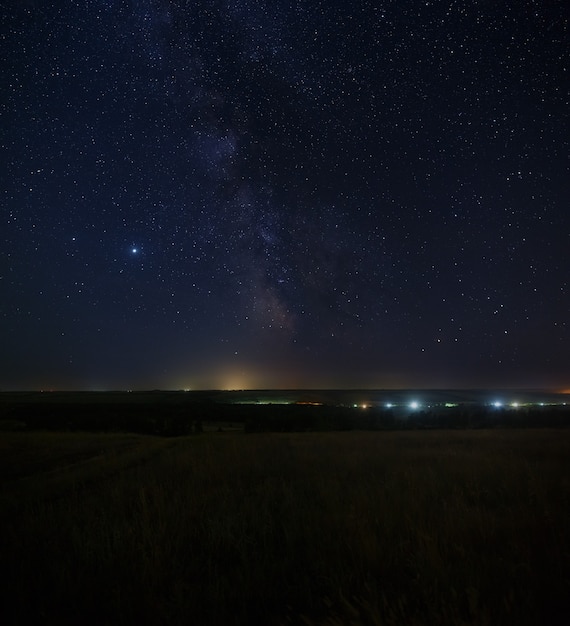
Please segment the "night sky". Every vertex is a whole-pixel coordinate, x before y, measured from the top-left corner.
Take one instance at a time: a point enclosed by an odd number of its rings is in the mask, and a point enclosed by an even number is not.
[[[570,388],[570,240],[569,103],[570,5],[563,0],[382,1],[334,0],[58,0],[4,0],[1,5],[0,389],[520,387]]]

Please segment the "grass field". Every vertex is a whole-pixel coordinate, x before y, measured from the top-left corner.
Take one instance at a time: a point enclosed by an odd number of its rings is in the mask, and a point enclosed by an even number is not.
[[[570,610],[570,430],[489,430],[416,432],[277,434],[212,433],[171,439],[120,434],[0,433],[0,564],[2,580],[1,624],[194,624],[198,625],[285,624],[466,624],[567,624]]]

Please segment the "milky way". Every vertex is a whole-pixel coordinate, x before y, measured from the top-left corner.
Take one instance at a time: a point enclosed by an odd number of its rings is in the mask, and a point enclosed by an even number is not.
[[[570,387],[569,292],[570,261],[569,162],[569,7],[564,1],[345,2],[255,0],[186,2],[179,0],[12,2],[2,4],[2,227],[0,233],[0,388],[104,388],[488,386]]]

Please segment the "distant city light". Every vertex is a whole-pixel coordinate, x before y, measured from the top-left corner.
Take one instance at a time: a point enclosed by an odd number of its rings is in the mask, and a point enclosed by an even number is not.
[[[520,407],[518,402],[513,402],[512,404],[511,402],[511,407],[516,408]]]
[[[411,409],[415,410],[419,408],[419,403],[416,401],[412,401],[409,406],[410,406]]]
[[[502,407],[502,403],[498,401],[494,401],[496,402],[493,402],[493,406],[496,408],[498,408]]]
[[[392,408],[393,406],[393,404],[391,403],[386,403],[386,408]]]

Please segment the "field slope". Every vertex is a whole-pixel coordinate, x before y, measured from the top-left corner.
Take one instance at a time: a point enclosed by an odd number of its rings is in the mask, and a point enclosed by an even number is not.
[[[172,439],[119,434],[4,433],[0,440],[0,547],[4,624],[226,624],[564,624],[570,612],[570,432],[566,430],[488,431],[278,434],[210,433]]]

